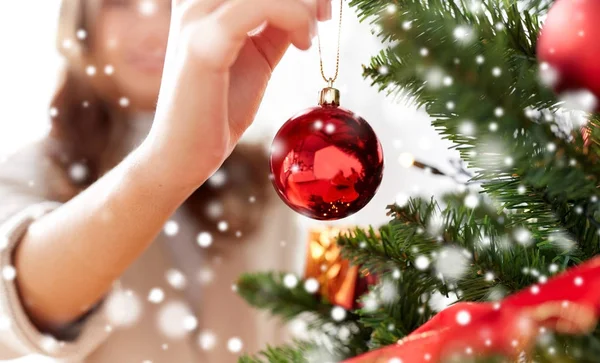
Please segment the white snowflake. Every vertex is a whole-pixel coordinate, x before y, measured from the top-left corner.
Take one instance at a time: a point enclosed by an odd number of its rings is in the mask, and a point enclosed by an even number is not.
[[[147,16],[151,16],[155,14],[157,10],[157,5],[155,1],[153,0],[144,0],[139,3],[138,8],[139,11],[141,15]]]
[[[208,179],[208,183],[213,187],[217,188],[221,187],[225,184],[227,180],[227,176],[224,170],[220,169],[219,169]]]
[[[428,257],[423,255],[419,255],[415,260],[415,267],[420,270],[424,270],[428,268],[430,263],[430,261]]]
[[[84,40],[87,36],[87,32],[83,29],[78,29],[76,33],[76,37],[80,40]]]
[[[403,193],[399,193],[396,195],[395,202],[398,206],[402,207],[406,206],[409,200],[409,196],[407,194]]]
[[[198,281],[203,285],[205,285],[211,283],[214,279],[214,271],[208,266],[203,266],[203,267],[199,269],[197,276]]]
[[[444,86],[448,86],[448,87],[452,85],[453,83],[453,78],[449,76],[445,76],[443,79],[443,84]]]
[[[339,306],[336,306],[332,308],[331,312],[331,316],[334,321],[339,321],[337,322],[344,320],[346,317],[346,311],[343,307]]]
[[[220,221],[217,226],[219,230],[219,231],[224,232],[228,230],[228,223],[225,221]]]
[[[111,75],[114,74],[114,67],[111,65],[106,65],[104,69],[104,73],[107,75]]]
[[[538,77],[541,83],[549,88],[553,88],[557,84],[560,79],[560,74],[557,69],[553,67],[546,62],[541,63],[539,68]]]
[[[82,163],[77,162],[72,164],[71,164],[69,168],[69,176],[71,180],[77,183],[83,182],[87,177],[88,175],[88,169],[86,165]]]
[[[462,310],[458,312],[456,316],[456,320],[458,324],[464,326],[469,324],[471,320],[471,316],[469,312],[465,310]]]
[[[461,25],[456,27],[453,33],[454,37],[459,44],[460,44],[466,45],[472,43],[475,38],[475,31],[470,27],[465,25]]]
[[[530,246],[533,241],[531,233],[529,230],[523,227],[519,227],[514,230],[513,235],[516,241],[520,244],[524,246]]]
[[[472,209],[476,208],[479,204],[479,197],[475,194],[469,194],[465,197],[464,202],[465,206]]]
[[[406,168],[410,168],[414,163],[415,159],[413,155],[409,153],[406,152],[399,154],[398,161],[402,167]]]
[[[571,238],[567,234],[560,232],[554,232],[548,237],[548,241],[556,248],[563,253],[567,253],[572,251],[577,248],[577,243]]]
[[[442,69],[437,67],[433,67],[429,69],[425,75],[425,83],[428,88],[437,89],[441,87],[442,85],[443,79],[445,75]]]
[[[177,234],[179,230],[179,226],[177,222],[172,220],[170,220],[166,222],[164,226],[164,233],[168,236],[173,236]]]
[[[17,272],[15,267],[11,265],[7,265],[3,267],[2,272],[3,277],[5,280],[10,281],[14,280],[16,277]]]
[[[462,122],[459,127],[459,133],[463,135],[469,136],[473,136],[475,133],[475,124],[471,121],[467,120],[463,122]]]
[[[461,279],[468,270],[469,262],[462,250],[455,247],[443,247],[440,251],[439,255],[435,262],[435,268],[438,273],[442,274],[443,277],[448,280],[455,281]]]
[[[110,295],[105,303],[106,303],[106,315],[111,325],[121,327],[129,327],[136,323],[142,315],[142,304],[137,294],[130,290],[118,291]]]
[[[187,285],[187,279],[185,275],[180,271],[176,269],[172,268],[167,271],[165,275],[166,275],[167,283],[175,289],[180,290],[184,289]]]
[[[161,303],[164,299],[165,293],[164,295],[164,291],[160,288],[152,288],[149,293],[148,297],[148,301],[155,304]]]
[[[96,67],[92,65],[90,65],[86,67],[86,74],[89,76],[94,76],[96,73]]]
[[[293,274],[286,274],[284,277],[283,282],[286,287],[291,289],[296,287],[298,283],[298,278]]]
[[[319,282],[316,279],[312,278],[308,278],[304,283],[304,287],[307,292],[312,294],[317,292],[320,286]]]
[[[205,248],[210,246],[213,242],[213,238],[211,233],[204,231],[198,234],[197,238],[197,242],[199,246]]]
[[[179,339],[185,337],[188,333],[196,328],[197,324],[197,319],[193,316],[192,311],[186,303],[182,301],[170,301],[167,303],[162,305],[156,315],[156,323],[160,333],[169,338],[174,339]]]
[[[237,353],[241,351],[243,347],[243,344],[240,338],[236,337],[232,337],[234,338],[229,339],[227,345],[229,351],[233,353]]]
[[[205,212],[207,216],[211,218],[212,220],[216,220],[222,216],[224,212],[224,208],[222,203],[218,200],[211,200],[211,201],[207,203]]]

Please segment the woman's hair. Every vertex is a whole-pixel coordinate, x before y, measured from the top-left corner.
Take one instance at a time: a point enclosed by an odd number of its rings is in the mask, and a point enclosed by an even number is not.
[[[119,113],[118,101],[111,94],[111,85],[107,77],[89,77],[85,71],[86,66],[94,63],[89,50],[92,45],[87,42],[94,30],[94,21],[102,0],[63,0],[60,15],[57,47],[67,61],[62,78],[52,101],[52,106],[57,112],[51,120],[51,130],[45,144],[45,151],[52,161],[57,164],[67,178],[70,174],[70,167],[75,163],[86,166],[86,177],[79,179],[69,178],[72,189],[62,194],[61,199],[69,199],[86,188],[119,162],[122,157],[116,156],[115,150],[109,145],[110,135],[120,134],[115,128],[123,127],[123,118],[127,116]],[[215,241],[220,236],[232,236],[239,230],[244,235],[250,234],[260,222],[262,208],[270,196],[268,192],[268,160],[263,146],[239,144],[219,169],[226,175],[225,183],[204,183],[183,204],[203,229],[216,232],[218,221],[227,221],[228,230],[215,233]],[[89,34],[84,40],[78,40],[76,32],[82,28]],[[218,211],[222,207],[222,215],[218,216]]]

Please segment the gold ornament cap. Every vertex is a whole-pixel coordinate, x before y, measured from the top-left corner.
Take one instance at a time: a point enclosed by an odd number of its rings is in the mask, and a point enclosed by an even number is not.
[[[340,93],[338,89],[331,87],[325,87],[320,91],[319,96],[319,105],[323,106],[324,105],[329,105],[334,106],[336,107],[340,105]]]

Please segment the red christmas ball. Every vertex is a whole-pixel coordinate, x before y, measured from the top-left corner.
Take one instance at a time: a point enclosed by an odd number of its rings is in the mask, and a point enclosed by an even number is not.
[[[550,9],[540,34],[537,44],[537,51],[538,59],[542,62],[547,62],[558,74],[558,78],[554,84],[556,91],[586,89],[591,92],[600,100],[600,44],[598,40],[600,36],[600,0],[557,0]]]
[[[352,112],[339,106],[326,104],[304,110],[287,121],[278,132],[272,144],[270,163],[273,184],[280,198],[295,211],[308,217],[319,220],[334,220],[346,217],[360,210],[371,200],[378,188],[382,179],[384,162],[381,145],[373,130],[365,120]]]

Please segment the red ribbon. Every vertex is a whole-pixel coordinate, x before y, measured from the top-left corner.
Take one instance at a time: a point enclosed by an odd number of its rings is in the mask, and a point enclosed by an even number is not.
[[[496,303],[458,303],[440,312],[419,328],[397,343],[344,361],[344,363],[386,363],[393,362],[428,363],[437,362],[454,355],[478,356],[500,354],[515,359],[531,350],[540,331],[546,329],[568,334],[583,334],[591,332],[596,326],[600,310],[600,257],[596,257],[551,279],[545,283],[533,285]]]

